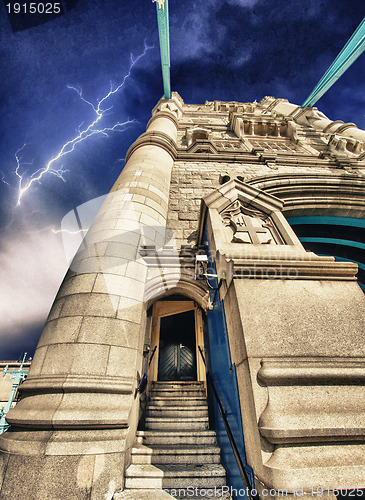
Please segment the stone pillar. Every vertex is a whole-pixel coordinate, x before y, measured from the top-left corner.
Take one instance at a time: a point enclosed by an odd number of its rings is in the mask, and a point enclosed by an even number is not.
[[[132,146],[127,154],[126,165],[96,217],[63,282],[52,308],[40,339],[28,377],[21,390],[22,400],[7,416],[12,428],[0,439],[0,499],[111,499],[114,491],[124,486],[124,470],[127,465],[138,421],[138,398],[134,398],[137,379],[137,372],[141,373],[145,332],[144,292],[147,268],[138,251],[141,245],[163,246],[164,242],[171,172],[176,144],[178,116],[181,112],[179,96],[174,95],[170,101],[161,100],[154,110],[146,132]]]

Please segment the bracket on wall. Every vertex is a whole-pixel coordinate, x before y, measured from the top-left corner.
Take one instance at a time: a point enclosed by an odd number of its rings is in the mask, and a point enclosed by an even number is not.
[[[216,257],[215,264],[217,271],[218,272],[214,273],[208,271],[209,260],[206,254],[201,255],[196,255],[195,272],[195,280],[205,280],[208,287],[215,292],[213,302],[214,303],[217,291],[221,289],[224,282],[223,292],[223,297],[221,293],[221,298],[223,299],[233,279],[233,261],[231,260],[227,261],[225,256],[221,255],[218,250]],[[212,286],[209,280],[214,279],[218,280],[218,286]]]

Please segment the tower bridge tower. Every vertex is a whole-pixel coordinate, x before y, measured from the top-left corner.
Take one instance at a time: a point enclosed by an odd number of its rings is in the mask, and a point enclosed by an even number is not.
[[[111,499],[114,492],[123,489],[141,412],[138,376],[146,372],[149,384],[161,380],[196,380],[206,384],[206,372],[199,350],[204,351],[210,373],[230,417],[235,441],[243,443],[247,468],[260,495],[264,488],[310,493],[317,488],[365,487],[365,458],[364,386],[365,380],[364,295],[358,283],[364,283],[365,133],[351,123],[332,121],[315,108],[303,108],[270,96],[257,103],[209,101],[202,105],[185,104],[176,92],[169,101],[162,99],[154,109],[146,130],[128,150],[126,165],[98,213],[61,286],[41,336],[27,380],[21,387],[22,400],[6,417],[12,428],[0,437],[0,499]],[[193,311],[194,335],[172,338],[162,318],[170,317],[170,329],[184,311]],[[219,291],[211,278],[196,280],[195,265],[196,253],[209,255],[208,273],[223,277]],[[178,355],[171,367],[166,346]],[[229,460],[231,451],[222,444],[222,458]]]

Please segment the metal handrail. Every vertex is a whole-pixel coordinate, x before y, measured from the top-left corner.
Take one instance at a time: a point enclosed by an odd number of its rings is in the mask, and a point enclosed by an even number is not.
[[[249,495],[252,500],[259,500],[258,494],[253,492],[251,488],[249,480],[237,446],[236,444],[231,430],[226,416],[226,411],[224,410],[216,389],[211,375],[207,368],[205,359],[204,355],[200,346],[197,347],[200,353],[206,368],[206,373],[207,379],[212,389],[214,395],[225,427],[236,461],[245,487],[247,492],[250,491]]]
[[[157,345],[156,345],[152,352],[149,362],[149,367],[151,363],[154,355],[156,351],[157,347]]]

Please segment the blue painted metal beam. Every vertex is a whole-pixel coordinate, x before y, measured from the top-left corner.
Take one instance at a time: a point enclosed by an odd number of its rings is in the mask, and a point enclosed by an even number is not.
[[[363,234],[365,227],[365,220],[358,218],[331,216],[299,216],[286,219],[297,233],[299,239],[307,250],[313,251],[319,255],[331,255],[338,261],[353,262],[358,265],[359,269],[357,276],[359,286],[365,291],[365,281],[364,277],[365,267],[365,262],[363,258],[363,252],[365,249]]]
[[[308,224],[313,225],[313,224],[336,225],[352,226],[353,227],[365,228],[365,219],[347,217],[329,216],[301,216],[299,217],[291,217],[287,218],[288,222],[292,225],[297,225]]]
[[[322,96],[340,77],[362,53],[365,49],[365,17],[352,36],[346,44],[335,60],[323,76],[312,92],[302,105],[302,107],[313,106]]]
[[[217,277],[211,277],[208,282],[215,289],[210,291],[210,298],[212,302],[212,309],[208,310],[207,314],[209,349],[205,352],[206,358],[209,362],[209,370],[221,402],[226,412],[226,416],[248,478],[251,490],[255,489],[253,469],[246,463],[246,457],[237,378],[236,368],[231,359],[224,305],[220,298],[219,290],[215,291],[219,285]],[[221,448],[222,456],[222,462],[227,472],[227,484],[234,489],[243,493],[236,496],[247,500],[247,491],[238,466],[217,404],[215,402],[215,420],[218,444]],[[209,266],[211,271],[216,274],[215,262],[210,250],[206,226],[204,232],[204,244],[209,260]]]
[[[299,237],[300,241],[302,242],[323,243],[339,245],[358,248],[363,249],[365,249],[365,244],[363,243],[358,242],[349,240],[333,238],[311,237]]]
[[[171,99],[170,67],[170,57],[169,34],[169,23],[168,4],[168,0],[155,0],[156,2],[157,15],[160,47],[161,61],[163,81],[164,91],[164,95],[166,99]]]

